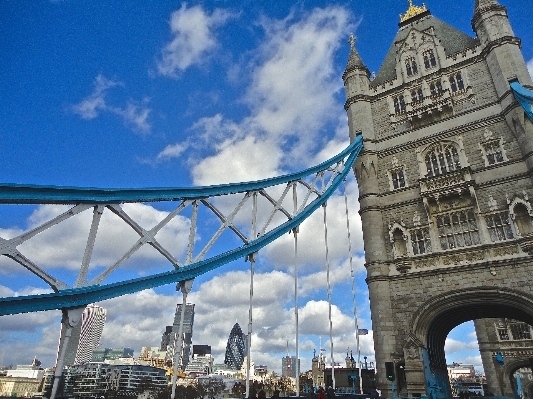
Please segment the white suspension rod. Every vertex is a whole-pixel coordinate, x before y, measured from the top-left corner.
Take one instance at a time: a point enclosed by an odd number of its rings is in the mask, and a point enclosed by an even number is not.
[[[253,284],[255,263],[257,252],[247,256],[247,259],[250,260],[250,287],[249,310],[249,321],[248,326],[247,347],[246,384],[246,396],[248,399],[250,392],[250,376],[251,354],[252,321],[253,301]],[[251,240],[255,239],[257,234],[257,192],[254,192],[252,198],[252,223]]]
[[[349,260],[350,266],[352,291],[353,305],[353,309],[355,328],[356,343],[357,355],[357,360],[359,379],[359,393],[363,394],[362,379],[362,371],[360,365],[360,340],[359,333],[358,320],[356,310],[355,281],[355,278],[353,266],[353,260],[351,240],[351,234],[349,220],[349,213],[347,197],[346,190],[346,180],[344,180],[343,185],[345,205],[345,209],[347,226],[348,248],[349,250]]]
[[[296,370],[295,374],[296,378],[296,396],[298,397],[300,392],[299,379],[300,372],[299,363],[299,318],[298,313],[299,311],[298,302],[298,245],[297,236],[299,231],[299,227],[293,228],[294,240],[294,281],[295,303],[295,342]],[[297,195],[296,184],[293,184],[293,197],[294,211],[296,214],[298,205],[297,202]]]
[[[330,343],[330,350],[332,370],[332,387],[334,391],[335,389],[334,360],[332,332],[332,316],[331,293],[330,275],[329,254],[327,232],[327,215],[326,211],[327,203],[323,203],[324,217],[324,221],[325,243],[326,263],[327,271],[327,290],[329,313],[329,321]]]

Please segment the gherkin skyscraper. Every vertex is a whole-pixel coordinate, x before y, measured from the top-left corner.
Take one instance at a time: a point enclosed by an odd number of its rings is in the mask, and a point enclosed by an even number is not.
[[[226,348],[224,364],[231,369],[239,370],[243,364],[246,350],[246,337],[243,333],[239,324],[235,323],[230,333],[227,344]]]

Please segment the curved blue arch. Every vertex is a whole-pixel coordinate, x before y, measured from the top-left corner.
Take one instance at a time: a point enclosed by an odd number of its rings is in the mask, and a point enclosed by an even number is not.
[[[360,134],[350,145],[339,154],[320,164],[302,171],[271,178],[255,181],[207,186],[180,188],[107,188],[67,187],[36,185],[26,185],[10,183],[0,183],[0,203],[35,204],[78,204],[82,203],[103,204],[134,202],[146,202],[169,201],[185,199],[197,199],[256,190],[267,187],[301,179],[305,177],[319,172],[337,163],[355,151],[359,152],[362,147],[362,137]]]
[[[6,298],[0,298],[0,315],[77,307],[163,285],[189,280],[215,269],[223,265],[256,252],[284,234],[290,231],[299,225],[317,209],[325,203],[346,177],[362,148],[362,136],[358,135],[354,142],[341,153],[327,162],[321,164],[322,168],[314,167],[302,172],[270,179],[262,180],[263,185],[257,186],[259,188],[274,184],[293,181],[298,178],[323,170],[330,165],[339,161],[349,154],[342,172],[336,176],[323,194],[306,206],[304,210],[291,219],[265,234],[246,244],[208,259],[183,266],[176,270],[106,285],[95,285],[79,288],[67,289],[54,293]],[[41,193],[40,189],[44,187],[46,191],[45,195],[52,201],[71,201],[73,193],[80,198],[88,198],[82,195],[93,195],[80,191],[70,191],[64,198],[52,193],[50,186],[20,186],[37,188],[37,192],[28,189],[27,194]],[[207,187],[215,190],[209,195],[221,195],[220,191],[238,192],[250,190],[259,182]],[[134,191],[141,195],[143,190],[128,190],[124,198],[132,200]],[[118,198],[116,192],[110,192],[111,197]],[[172,195],[176,195],[180,189],[169,189],[169,195],[171,190],[176,190]],[[29,195],[24,198],[36,198]],[[193,191],[195,189],[182,189]],[[17,195],[24,192],[20,190]]]

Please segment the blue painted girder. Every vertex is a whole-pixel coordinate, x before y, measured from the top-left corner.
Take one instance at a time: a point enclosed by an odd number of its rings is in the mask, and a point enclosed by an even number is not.
[[[529,90],[519,84],[518,80],[510,83],[510,86],[516,99],[521,105],[531,121],[533,122],[533,91]]]
[[[348,174],[363,146],[362,136],[358,135],[352,144],[338,155],[319,165],[301,172],[259,181],[206,187],[165,189],[122,189],[117,190],[55,187],[49,186],[30,186],[3,184],[0,190],[1,203],[53,203],[70,204],[82,202],[97,203],[154,201],[199,198],[255,190],[274,185],[290,182],[324,170],[348,156],[345,162],[343,171],[334,178],[331,184],[322,195],[318,197],[291,219],[252,241],[246,244],[213,257],[184,266],[176,270],[106,285],[96,285],[62,290],[58,292],[45,294],[4,298],[0,298],[0,316],[4,315],[37,311],[78,307],[151,288],[192,279],[230,262],[254,253],[301,224],[308,217],[328,200]]]

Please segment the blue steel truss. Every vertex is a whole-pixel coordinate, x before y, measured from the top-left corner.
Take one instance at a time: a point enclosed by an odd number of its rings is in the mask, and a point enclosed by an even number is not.
[[[520,84],[517,80],[510,83],[511,88],[516,99],[521,105],[531,121],[533,122],[533,91],[529,90],[522,86]]]
[[[0,184],[0,204],[62,204],[75,205],[74,209],[82,204],[84,209],[106,206],[115,207],[123,203],[132,202],[183,201],[182,204],[230,194],[243,193],[248,197],[270,187],[285,184],[289,185],[298,183],[302,184],[315,194],[316,198],[293,214],[284,213],[288,220],[274,228],[248,240],[241,233],[239,237],[244,240],[244,245],[206,259],[194,260],[183,265],[171,260],[175,270],[105,285],[89,283],[85,286],[69,287],[36,267],[31,271],[49,284],[55,292],[47,294],[0,298],[0,315],[56,309],[69,309],[163,285],[190,280],[230,262],[251,255],[283,235],[298,227],[301,223],[328,200],[348,174],[363,146],[362,136],[358,135],[354,141],[342,152],[325,162],[303,171],[258,181],[201,187],[180,188],[109,189],[6,184]],[[14,259],[20,255],[16,249],[17,242],[0,238],[0,254]],[[304,179],[316,174],[315,181],[323,177],[326,170],[332,174],[331,180],[319,190],[304,182]],[[23,258],[17,262],[28,268],[27,261]],[[271,200],[275,207],[280,208],[279,203]]]

